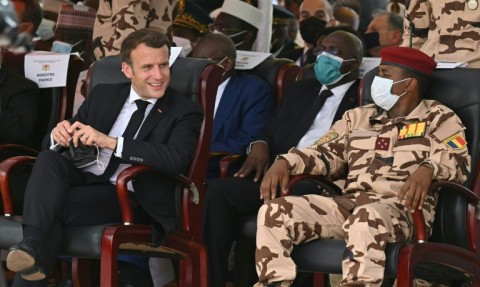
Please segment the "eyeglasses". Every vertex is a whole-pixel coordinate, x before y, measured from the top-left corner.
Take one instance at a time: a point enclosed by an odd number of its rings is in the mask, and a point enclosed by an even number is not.
[[[208,60],[215,62],[220,65],[229,57],[227,56],[223,57],[220,57],[208,58]]]
[[[317,47],[315,47],[312,51],[313,55],[317,56],[321,54],[323,52],[329,53],[329,54],[337,56],[340,52],[340,50],[336,48],[330,49],[328,50],[323,47],[319,46]]]

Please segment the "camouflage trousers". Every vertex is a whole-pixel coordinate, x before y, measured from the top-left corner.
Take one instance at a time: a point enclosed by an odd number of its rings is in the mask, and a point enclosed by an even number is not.
[[[342,265],[343,278],[338,286],[380,286],[384,275],[385,254],[384,252],[387,242],[396,242],[408,240],[411,236],[411,218],[409,213],[403,210],[403,205],[396,203],[396,196],[358,206],[348,212],[332,198],[315,195],[297,196],[277,198],[263,205],[259,211],[257,220],[256,265],[259,281],[255,286],[260,287],[273,282],[284,282],[284,286],[288,286],[296,276],[296,266],[290,255],[294,245],[305,243],[316,239],[346,239],[347,248]]]

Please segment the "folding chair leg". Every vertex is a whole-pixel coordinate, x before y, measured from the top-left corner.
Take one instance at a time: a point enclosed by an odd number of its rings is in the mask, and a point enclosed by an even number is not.
[[[317,272],[313,274],[313,286],[316,287],[324,287],[325,281],[328,277],[329,276],[325,276],[324,273]]]
[[[185,281],[186,287],[192,286],[189,282],[194,282],[195,287],[208,287],[208,279],[207,266],[208,264],[206,251],[203,245],[182,236],[177,236],[173,235],[175,236],[170,236],[165,244],[168,247],[186,253],[186,257],[180,260],[179,267],[179,273],[185,272]],[[182,266],[185,269],[182,272]],[[191,276],[187,275],[191,273]]]
[[[92,285],[91,268],[89,259],[85,259],[73,257],[72,260],[71,272],[72,274],[72,282],[74,287],[88,287]]]
[[[117,257],[120,244],[126,242],[139,241],[148,242],[151,238],[151,228],[147,228],[140,226],[134,228],[131,226],[117,226],[115,227],[110,227],[105,229],[102,236],[102,242],[100,276],[100,287],[110,287],[118,285],[117,274]]]

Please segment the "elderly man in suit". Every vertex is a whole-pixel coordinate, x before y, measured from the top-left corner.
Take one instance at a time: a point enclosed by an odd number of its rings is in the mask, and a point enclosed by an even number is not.
[[[270,162],[274,160],[277,155],[287,151],[292,147],[306,147],[315,142],[322,134],[328,130],[333,122],[340,118],[346,110],[356,107],[358,103],[357,95],[359,66],[362,60],[363,48],[361,40],[353,34],[343,31],[337,31],[327,36],[322,43],[321,48],[324,52],[320,55],[314,67],[316,79],[309,79],[298,81],[285,93],[280,104],[276,109],[264,133],[250,144],[251,150],[243,165],[234,177],[221,179],[212,182],[208,187],[204,203],[203,216],[203,237],[208,249],[209,259],[210,287],[224,286],[227,279],[228,261],[229,252],[239,230],[242,226],[242,218],[255,215],[263,202],[260,198],[260,181]]]
[[[23,218],[23,240],[11,248],[7,257],[7,268],[18,273],[13,286],[45,286],[39,283],[52,268],[59,253],[64,226],[121,222],[119,209],[114,183],[119,172],[130,165],[141,163],[157,171],[137,177],[130,187],[135,212],[147,214],[155,221],[156,242],[160,244],[166,234],[174,229],[174,192],[175,183],[172,177],[185,171],[193,157],[203,117],[201,107],[168,87],[170,78],[169,59],[170,45],[166,36],[157,30],[146,27],[131,34],[121,43],[122,71],[132,83],[97,85],[79,110],[77,115],[70,120],[61,122],[52,130],[50,138],[46,139],[48,149],[39,154],[26,188]],[[68,159],[54,150],[58,147],[68,147],[72,144],[76,146],[83,145],[88,147],[95,146],[99,149],[97,163],[83,168],[78,168]]]

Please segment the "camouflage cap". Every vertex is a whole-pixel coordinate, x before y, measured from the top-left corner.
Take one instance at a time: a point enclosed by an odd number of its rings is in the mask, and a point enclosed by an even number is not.
[[[173,22],[174,25],[176,25],[195,30],[202,34],[206,34],[209,30],[208,25],[214,22],[212,19],[201,7],[196,4],[191,0],[179,0],[177,8],[178,13]]]
[[[380,51],[381,61],[381,65],[388,65],[397,66],[404,69],[420,73],[424,75],[429,76],[433,73],[437,64],[433,59],[424,53],[419,50],[407,47],[397,47],[393,46],[384,48]]]

